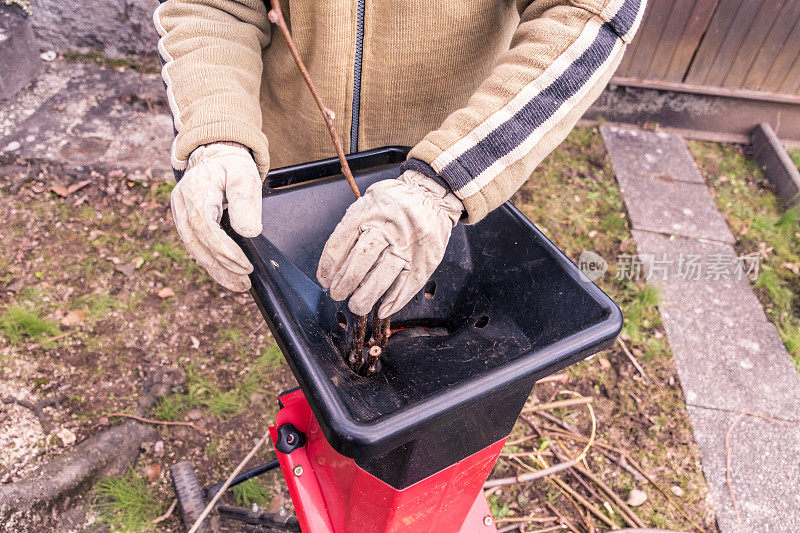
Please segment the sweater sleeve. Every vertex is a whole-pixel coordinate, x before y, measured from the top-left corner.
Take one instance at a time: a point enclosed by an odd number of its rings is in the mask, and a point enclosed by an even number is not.
[[[490,211],[509,199],[531,174],[535,168],[566,136],[589,106],[600,94],[618,65],[642,18],[647,0],[528,0],[519,2],[521,19],[508,51],[500,59],[490,75],[479,87],[464,107],[449,115],[438,129],[430,133],[410,152],[409,157],[424,161],[447,183],[464,204],[468,223],[478,222]]]
[[[270,40],[270,25],[265,4],[262,0],[163,0],[152,17],[160,37],[158,49],[163,61],[162,77],[166,85],[168,101],[173,117],[176,134],[171,153],[172,166],[179,173],[186,169],[189,156],[198,146],[219,141],[238,142],[251,150],[261,175],[265,176],[269,168],[268,142],[262,130],[262,117],[259,98],[262,69],[262,51]]]

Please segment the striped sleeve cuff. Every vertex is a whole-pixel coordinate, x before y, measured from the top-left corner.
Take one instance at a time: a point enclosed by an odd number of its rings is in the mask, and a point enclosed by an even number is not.
[[[409,158],[402,164],[400,168],[402,171],[411,170],[419,172],[427,177],[432,179],[440,185],[452,192],[452,188],[449,183],[436,173],[428,163],[420,159],[414,158]]]
[[[542,71],[531,80],[504,105],[458,139],[446,146],[440,144],[441,137],[430,135],[411,151],[410,157],[425,160],[434,172],[448,183],[453,191],[467,206],[475,204],[466,200],[480,192],[496,179],[501,179],[505,171],[515,165],[537,148],[538,143],[564,120],[573,108],[583,101],[606,71],[611,67],[640,22],[646,0],[610,0],[588,20],[574,41]],[[489,210],[508,198],[504,198],[499,202],[486,201]],[[492,190],[509,188],[494,186]],[[474,220],[476,216],[470,212],[470,218]]]

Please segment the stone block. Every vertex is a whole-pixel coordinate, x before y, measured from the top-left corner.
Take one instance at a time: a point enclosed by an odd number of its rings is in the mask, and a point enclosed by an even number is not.
[[[800,418],[800,378],[775,327],[767,318],[743,271],[740,277],[735,271],[736,254],[731,246],[715,243],[703,243],[689,239],[673,238],[647,232],[633,231],[638,251],[647,263],[649,255],[668,264],[668,271],[658,273],[649,280],[660,288],[663,301],[659,307],[687,404],[731,411],[753,410],[774,416]],[[686,260],[691,256],[699,257],[698,263],[707,267],[700,272],[700,279],[682,279],[678,270],[678,258],[684,258],[683,269],[686,274]],[[725,270],[708,268],[713,265],[729,264],[728,275],[721,275]]]
[[[703,469],[713,501],[720,533],[751,532],[800,532],[800,460],[800,424],[781,420],[773,421],[747,415],[740,417],[735,413],[689,406],[688,410],[701,456]],[[742,523],[737,527],[734,508],[726,478],[728,455],[726,449],[726,436],[729,432],[731,485]]]

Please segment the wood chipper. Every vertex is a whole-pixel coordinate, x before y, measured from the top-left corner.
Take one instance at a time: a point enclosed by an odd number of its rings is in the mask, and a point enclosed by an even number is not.
[[[270,171],[263,190],[263,233],[256,238],[242,238],[226,227],[254,266],[251,292],[301,387],[279,396],[280,409],[270,433],[278,459],[236,477],[234,484],[279,466],[287,484],[297,516],[280,516],[257,509],[216,506],[221,515],[243,521],[251,531],[298,530],[308,533],[377,533],[400,532],[475,533],[496,531],[482,488],[536,381],[612,345],[623,324],[618,307],[509,202],[475,225],[456,225],[443,261],[423,290],[391,320],[391,334],[382,351],[378,373],[361,376],[347,365],[357,322],[345,303],[333,301],[314,278],[323,244],[352,201],[352,192],[340,173],[339,160],[331,159]],[[351,155],[347,158],[362,191],[376,181],[398,177],[407,148],[389,147]],[[173,476],[185,523],[190,526],[218,485],[201,491],[187,462],[173,466]]]

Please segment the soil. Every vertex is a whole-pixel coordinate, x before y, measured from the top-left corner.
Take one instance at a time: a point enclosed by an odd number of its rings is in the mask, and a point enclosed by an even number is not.
[[[194,462],[201,485],[220,482],[246,454],[277,413],[276,395],[297,385],[286,363],[260,364],[274,342],[249,294],[233,294],[217,285],[185,255],[171,221],[166,183],[129,181],[122,171],[68,175],[56,167],[24,161],[0,160],[0,234],[5,252],[0,260],[0,313],[15,305],[32,310],[70,335],[43,345],[47,337],[26,337],[14,345],[0,334],[0,393],[29,399],[56,398],[59,402],[47,409],[55,430],[45,435],[34,414],[16,405],[0,405],[0,483],[18,480],[34,468],[110,424],[121,423],[109,413],[136,411],[144,380],[156,369],[179,367],[188,377],[170,398],[145,411],[146,417],[191,421],[210,431],[208,436],[188,427],[158,427],[164,454],[155,443],[146,443],[133,471],[142,478],[151,463],[160,466],[159,478],[147,485],[165,509],[174,498],[168,474],[169,465],[187,458]],[[633,330],[626,329],[625,338],[652,382],[649,386],[617,346],[564,372],[562,381],[536,385],[529,404],[570,398],[575,393],[591,397],[597,424],[597,442],[621,449],[642,466],[702,528],[713,531],[714,521],[682,396],[655,305],[644,305]],[[608,161],[596,131],[581,130],[549,158],[514,200],[574,261],[583,249],[594,249],[607,258],[630,247],[630,236]],[[569,523],[577,532],[605,529],[602,520],[587,517],[586,507],[571,502],[553,481],[542,479],[493,491],[488,498],[501,527],[514,517],[534,517],[524,530]],[[692,525],[649,483],[594,447],[586,455],[585,465],[624,500],[633,489],[646,491],[647,501],[634,509],[647,526],[690,530]],[[551,428],[561,425],[589,437],[592,420],[585,405],[528,416],[530,423],[521,418],[508,442],[533,437],[505,448],[506,453],[540,452],[551,465],[563,451]],[[90,492],[22,528],[106,530]],[[596,488],[567,470],[557,476],[618,525],[625,525],[616,506],[606,507]],[[638,304],[643,287],[604,279],[600,285],[626,309]],[[542,467],[527,457],[502,457],[491,477],[503,477]],[[273,495],[272,506],[292,509],[283,481],[273,472],[264,478]],[[49,189],[54,185],[67,186],[91,178],[89,185],[63,198]],[[60,324],[71,310],[87,311],[77,325]],[[154,529],[176,531],[181,525],[174,515]],[[583,445],[562,436],[561,442],[574,455]],[[611,226],[594,240],[585,236],[605,223]],[[236,391],[255,380],[259,384],[241,398]],[[162,298],[157,293],[168,286],[176,295]],[[271,450],[259,453],[260,462],[275,457]],[[74,434],[76,442],[66,442],[60,435]]]

